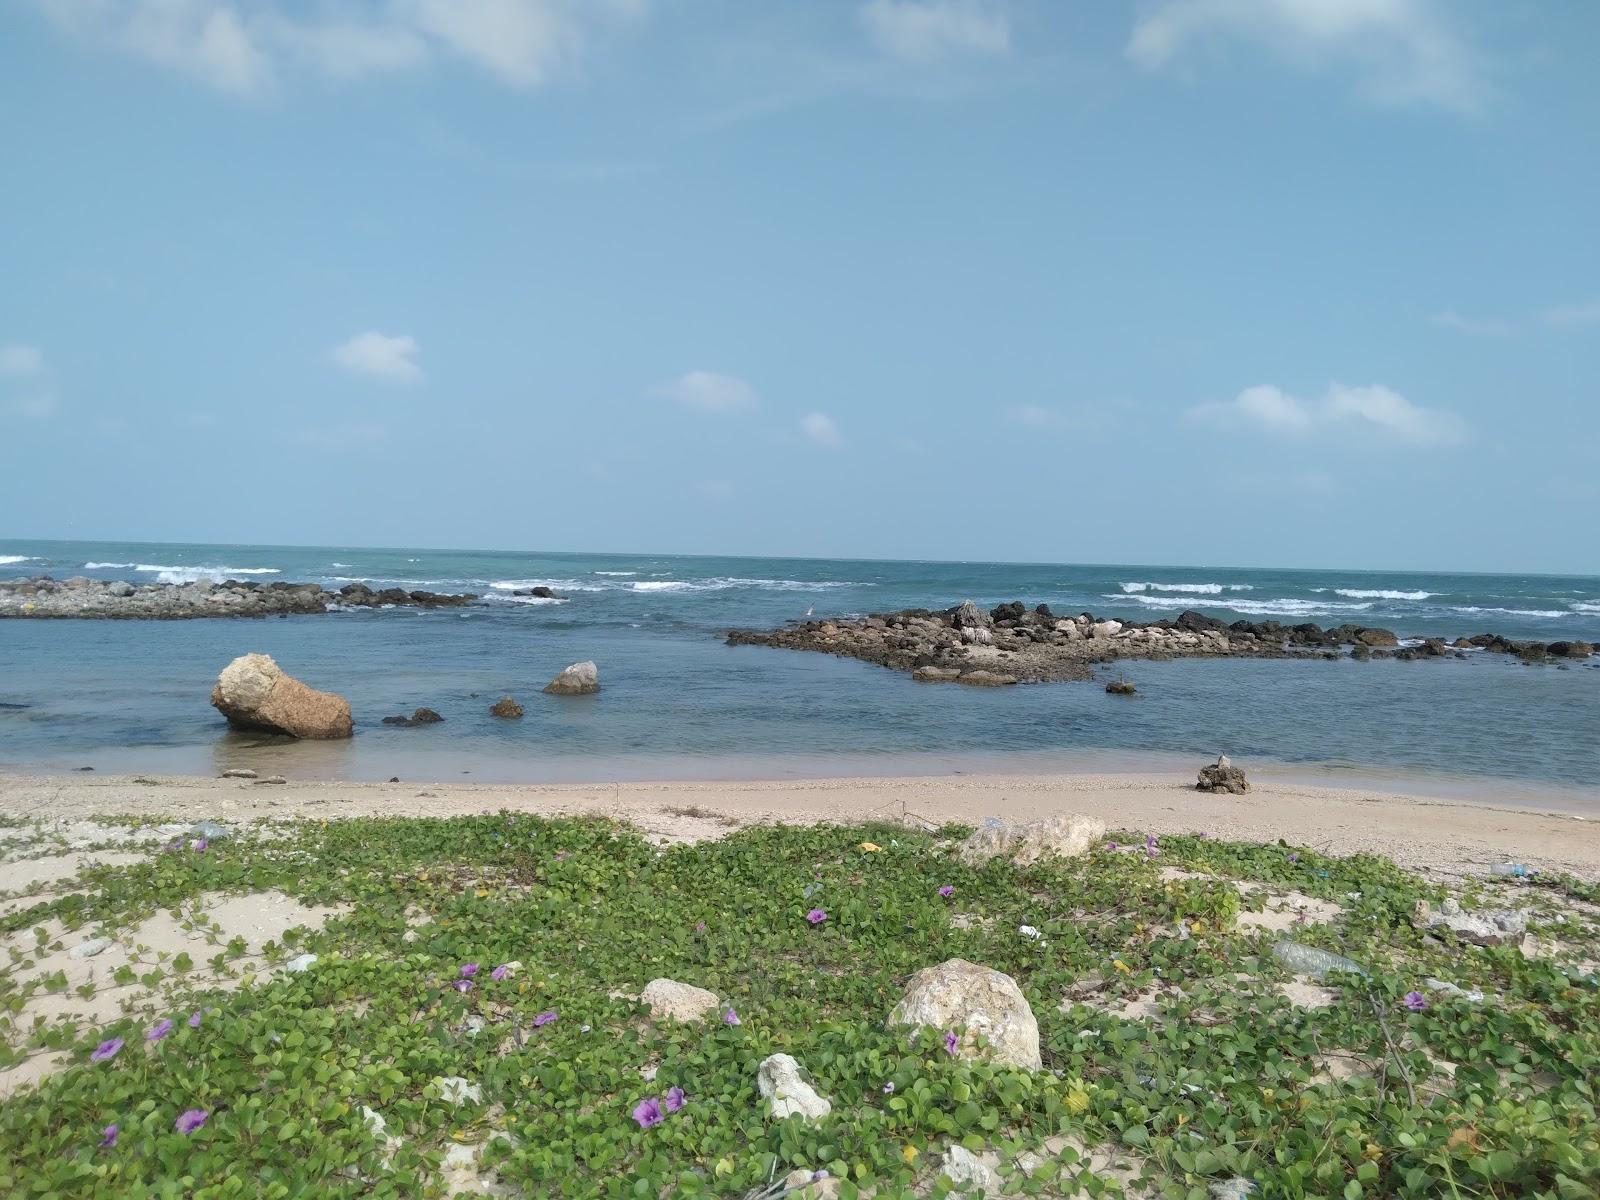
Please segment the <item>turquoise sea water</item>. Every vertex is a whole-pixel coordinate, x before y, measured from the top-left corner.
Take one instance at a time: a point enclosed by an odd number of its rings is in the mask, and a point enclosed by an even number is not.
[[[0,767],[204,771],[235,763],[323,776],[559,780],[1091,767],[1172,768],[1218,752],[1322,772],[1343,768],[1448,777],[1491,794],[1502,781],[1556,785],[1600,798],[1600,664],[1528,667],[1497,654],[1418,662],[1195,661],[1123,664],[1141,694],[1127,701],[1086,683],[993,690],[921,685],[879,667],[825,656],[722,644],[728,627],[767,627],[804,616],[1022,600],[1064,612],[1148,619],[1193,609],[1222,618],[1385,626],[1404,636],[1497,632],[1513,638],[1600,640],[1600,578],[1471,574],[553,554],[383,549],[0,541],[0,577],[46,573],[144,581],[228,577],[482,592],[486,600],[465,610],[380,610],[254,621],[0,621]],[[351,698],[359,733],[346,745],[288,745],[228,733],[206,699],[219,668],[250,650],[269,652],[293,675]],[[544,698],[537,690],[564,664],[589,657],[599,662],[604,690],[590,699]],[[421,705],[440,710],[446,723],[426,729],[383,728],[380,718]],[[489,718],[487,704],[509,692],[528,707],[520,723]],[[511,593],[541,583],[566,599],[543,603]]]

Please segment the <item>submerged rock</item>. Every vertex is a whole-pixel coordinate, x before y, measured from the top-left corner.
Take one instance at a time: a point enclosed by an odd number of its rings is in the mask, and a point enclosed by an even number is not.
[[[1249,790],[1249,784],[1242,769],[1233,766],[1226,755],[1220,755],[1216,762],[1200,769],[1196,786],[1197,790],[1218,794],[1246,794]]]
[[[234,728],[279,733],[306,739],[334,739],[351,737],[353,727],[349,704],[342,696],[313,689],[282,671],[271,657],[263,654],[247,654],[232,661],[220,674],[210,700]]]
[[[542,689],[546,694],[565,695],[591,694],[600,691],[597,665],[592,661],[585,661],[572,664],[565,668],[548,684]]]
[[[1015,980],[1007,974],[961,959],[952,959],[914,974],[905,994],[888,1017],[889,1025],[923,1027],[956,1032],[956,1052],[966,1058],[985,1056],[998,1063],[1012,1065],[1031,1072],[1039,1071],[1041,1063],[1038,1022]],[[980,1035],[987,1040],[987,1046],[980,1050],[977,1041]]]
[[[414,710],[411,716],[395,715],[383,718],[381,724],[400,727],[408,727],[432,724],[443,722],[444,718],[434,710],[425,707],[421,707]]]
[[[524,713],[524,707],[510,696],[506,696],[492,705],[489,711],[493,716],[505,719],[514,719],[522,717]]]

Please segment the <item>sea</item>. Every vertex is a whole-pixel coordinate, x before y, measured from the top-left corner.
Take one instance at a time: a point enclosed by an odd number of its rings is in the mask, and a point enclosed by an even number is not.
[[[1063,613],[1150,620],[1191,609],[1219,618],[1384,626],[1407,638],[1496,632],[1513,639],[1600,641],[1600,577],[1127,565],[903,561],[47,541],[0,538],[0,577],[83,575],[141,583],[223,578],[474,592],[483,600],[461,610],[380,609],[254,620],[0,620],[0,770],[208,773],[239,765],[296,777],[538,783],[1002,772],[1186,773],[1220,752],[1274,778],[1600,811],[1600,659],[1534,667],[1484,651],[1425,661],[1134,660],[1107,669],[1135,680],[1139,694],[1120,698],[1089,682],[982,689],[920,684],[887,669],[828,655],[724,644],[729,628],[766,628],[807,617],[1019,600]],[[292,675],[351,700],[358,731],[347,743],[304,743],[229,732],[207,700],[218,671],[237,654],[268,652]],[[539,689],[567,663],[596,661],[603,691],[585,698],[544,697]],[[380,719],[424,705],[446,717],[436,726],[396,729]],[[489,716],[490,703],[511,694],[527,707],[518,722]],[[538,584],[556,590],[559,600],[516,595]]]

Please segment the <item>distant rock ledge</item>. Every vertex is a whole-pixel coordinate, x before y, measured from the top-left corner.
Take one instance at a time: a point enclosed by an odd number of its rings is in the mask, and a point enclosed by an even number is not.
[[[733,630],[727,636],[728,645],[753,645],[830,653],[909,672],[919,681],[964,683],[984,686],[1091,679],[1094,664],[1129,658],[1158,660],[1187,657],[1334,658],[1348,650],[1352,657],[1412,659],[1464,654],[1469,649],[1509,653],[1529,661],[1589,657],[1594,647],[1582,642],[1513,642],[1490,633],[1458,639],[1452,644],[1440,639],[1401,639],[1393,631],[1347,624],[1325,630],[1313,622],[1287,626],[1274,620],[1226,622],[1189,610],[1175,618],[1143,623],[1097,618],[1088,613],[1059,618],[1043,603],[1030,610],[1019,600],[985,612],[970,600],[947,610],[912,609],[853,618],[809,620],[770,631]]]
[[[0,618],[181,619],[233,617],[263,617],[380,607],[450,608],[463,606],[479,598],[471,594],[454,595],[392,588],[378,590],[352,582],[337,592],[327,592],[318,583],[258,582],[242,581],[134,584],[123,581],[101,581],[79,576],[62,581],[44,576],[28,579],[0,581]]]

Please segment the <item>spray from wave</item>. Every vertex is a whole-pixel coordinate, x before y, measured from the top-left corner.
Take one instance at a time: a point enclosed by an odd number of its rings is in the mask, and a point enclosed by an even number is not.
[[[1260,599],[1231,599],[1206,606],[1211,609],[1251,616],[1284,617],[1336,616],[1341,613],[1366,611],[1372,607],[1372,602],[1357,602],[1317,601],[1292,598]],[[1139,603],[1147,607],[1165,609],[1170,611],[1184,608],[1195,602],[1191,599],[1180,596],[1120,595],[1114,593],[1103,595],[1105,599]]]
[[[1120,583],[1121,590],[1128,595],[1150,592],[1208,595],[1219,594],[1225,591],[1247,591],[1254,590],[1254,585],[1245,584],[1195,583],[1170,583],[1133,581]]]
[[[1427,599],[1439,594],[1423,590],[1410,591],[1381,589],[1357,589],[1335,588],[1335,594],[1350,598],[1361,599],[1406,600],[1415,601]]]

